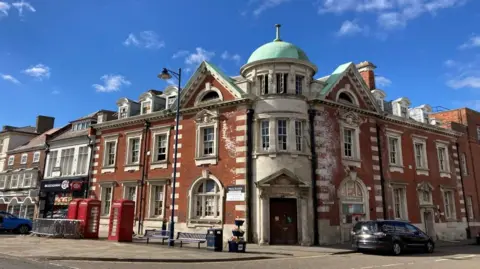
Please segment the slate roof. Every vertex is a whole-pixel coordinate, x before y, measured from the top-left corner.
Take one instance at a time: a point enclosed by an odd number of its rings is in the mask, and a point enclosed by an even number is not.
[[[17,152],[26,151],[40,147],[43,147],[46,141],[47,135],[50,135],[59,130],[59,128],[53,128],[37,136],[32,139],[27,143],[16,148],[10,151],[11,152]]]

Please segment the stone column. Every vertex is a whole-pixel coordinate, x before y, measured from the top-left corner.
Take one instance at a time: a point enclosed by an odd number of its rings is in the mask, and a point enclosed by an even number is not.
[[[302,234],[301,245],[306,246],[311,245],[311,241],[309,230],[309,226],[308,228],[311,218],[309,213],[308,215],[308,200],[306,197],[302,197],[300,201],[301,203],[301,217],[302,215],[301,224],[301,230]]]
[[[261,198],[261,221],[260,225],[261,229],[261,237],[260,244],[268,244],[269,242],[270,232],[270,228],[269,207],[269,198],[264,196],[266,195],[262,195]]]

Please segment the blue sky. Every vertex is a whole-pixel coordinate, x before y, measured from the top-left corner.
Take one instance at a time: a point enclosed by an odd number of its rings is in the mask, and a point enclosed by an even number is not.
[[[450,108],[465,106],[480,110],[480,1],[470,0],[180,0],[173,1],[155,0],[24,0],[0,0],[0,125],[32,125],[37,114],[55,116],[57,127],[99,109],[116,109],[116,101],[121,97],[138,98],[141,93],[149,89],[163,89],[167,84],[155,77],[164,66],[174,69],[183,67],[189,77],[201,60],[210,60],[230,75],[237,75],[241,66],[258,46],[275,39],[275,23],[282,23],[282,39],[300,46],[318,67],[317,77],[331,73],[340,64],[351,61],[358,63],[367,59],[377,65],[378,86],[387,92],[387,100],[404,96],[409,97],[414,105],[426,104]]]

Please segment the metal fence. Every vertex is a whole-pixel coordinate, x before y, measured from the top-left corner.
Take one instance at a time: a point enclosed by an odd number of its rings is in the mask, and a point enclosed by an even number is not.
[[[31,234],[36,235],[52,237],[59,238],[83,238],[83,234],[82,230],[83,222],[82,220],[60,219],[34,219]]]

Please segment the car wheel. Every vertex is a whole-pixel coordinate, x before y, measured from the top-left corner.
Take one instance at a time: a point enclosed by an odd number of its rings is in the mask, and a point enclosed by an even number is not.
[[[401,254],[402,252],[402,247],[400,243],[398,242],[394,242],[392,246],[392,253],[397,256]]]
[[[429,253],[433,253],[434,251],[434,245],[432,241],[428,241],[425,246],[425,252]]]
[[[28,234],[30,232],[30,228],[26,225],[22,225],[17,228],[18,233],[23,234]]]

